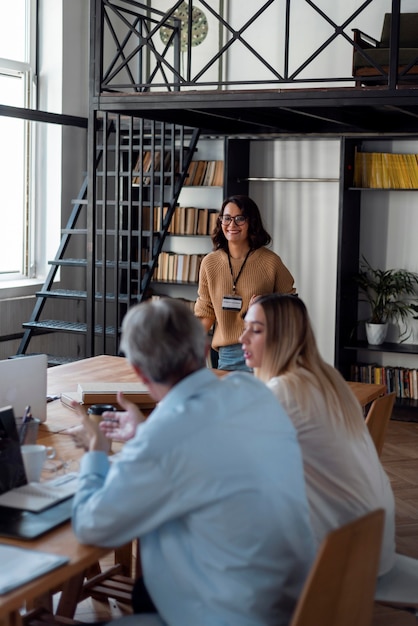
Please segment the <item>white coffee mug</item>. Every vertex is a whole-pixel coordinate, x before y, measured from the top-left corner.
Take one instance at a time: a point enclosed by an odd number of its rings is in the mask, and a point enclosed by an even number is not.
[[[50,459],[54,458],[56,453],[54,447],[37,444],[29,444],[27,445],[22,445],[21,449],[23,460],[26,476],[28,482],[36,482],[40,480],[42,470],[46,459]]]

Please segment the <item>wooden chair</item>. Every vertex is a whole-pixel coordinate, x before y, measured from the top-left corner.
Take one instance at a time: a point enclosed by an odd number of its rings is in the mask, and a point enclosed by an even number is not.
[[[378,509],[333,531],[324,539],[301,594],[289,626],[370,626],[373,613],[374,598],[381,547],[384,519],[384,510]]]
[[[329,533],[322,543],[304,586],[289,626],[370,626],[372,618],[377,575],[381,548],[384,520],[384,509],[378,509]],[[25,626],[44,626],[45,622],[51,625],[76,624],[80,622],[59,618],[43,612],[40,616],[32,616],[32,620],[25,622]],[[139,617],[135,615],[127,615],[110,622],[108,626],[135,626]],[[157,616],[149,615],[149,625],[157,626],[161,623]],[[106,596],[114,597],[106,591]]]
[[[353,47],[353,59],[352,74],[356,81],[356,86],[367,85],[375,85],[387,83],[391,52],[390,47],[391,13],[385,13],[380,41],[357,29],[353,29],[353,41],[361,50]],[[418,83],[418,24],[418,13],[400,13],[398,64],[398,83],[413,84]]]
[[[396,394],[393,392],[382,396],[374,400],[371,405],[366,416],[365,421],[375,445],[377,452],[380,458],[382,452],[388,425],[393,410]]]
[[[289,626],[353,626],[370,626],[372,617],[377,574],[379,564],[384,521],[384,510],[378,509],[333,531],[324,539],[306,582]],[[121,576],[116,571],[114,576],[100,575],[85,584],[83,594],[102,601],[111,598],[126,604],[130,597],[134,580]],[[136,621],[134,616],[125,616],[113,622],[111,626],[128,626]]]
[[[99,570],[87,578],[82,587],[79,598],[79,602],[84,600],[89,597],[100,602],[107,602],[111,599],[131,609],[131,599],[133,587],[136,579],[142,575],[142,571],[140,555],[140,540],[135,540],[115,550],[115,565],[108,568],[103,572]]]

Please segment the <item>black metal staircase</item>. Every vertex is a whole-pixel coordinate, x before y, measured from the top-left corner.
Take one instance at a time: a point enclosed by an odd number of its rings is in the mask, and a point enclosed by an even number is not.
[[[49,355],[49,364],[53,365],[97,354],[118,354],[120,322],[130,306],[147,298],[151,292],[151,282],[188,169],[201,131],[182,126],[114,114],[98,113],[95,120],[95,166],[83,183],[66,226],[62,230],[62,239],[54,259],[49,262],[51,268],[41,290],[37,292],[35,305],[29,321],[23,324],[25,330],[17,354],[26,354],[33,336],[40,333],[71,333],[77,336],[77,356]],[[64,307],[65,315],[57,318],[57,301]],[[77,313],[72,318],[70,301],[77,301]]]

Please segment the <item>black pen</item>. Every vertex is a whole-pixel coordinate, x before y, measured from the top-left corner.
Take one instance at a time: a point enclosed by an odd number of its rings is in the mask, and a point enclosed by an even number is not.
[[[31,408],[29,404],[26,408],[24,413],[22,422],[23,424],[29,422],[27,421],[31,421],[32,417],[30,410]]]
[[[32,419],[32,417],[30,411],[30,405],[28,405],[25,410],[24,413],[19,431],[19,439],[20,445],[23,445],[25,439],[28,426],[28,424]]]

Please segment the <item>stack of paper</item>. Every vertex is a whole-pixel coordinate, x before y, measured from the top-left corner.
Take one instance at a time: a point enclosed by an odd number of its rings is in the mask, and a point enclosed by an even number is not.
[[[56,568],[69,562],[69,557],[13,546],[6,544],[0,544],[0,562],[4,565],[0,570],[0,594],[4,594]]]
[[[107,382],[78,383],[77,392],[69,392],[61,394],[61,401],[65,404],[71,406],[71,400],[75,400],[81,404],[91,405],[92,404],[111,404],[117,406],[117,393],[121,390],[128,400],[136,404],[142,408],[154,408],[155,402],[151,397],[148,389],[146,385],[138,381],[139,382],[117,382],[113,383]]]

